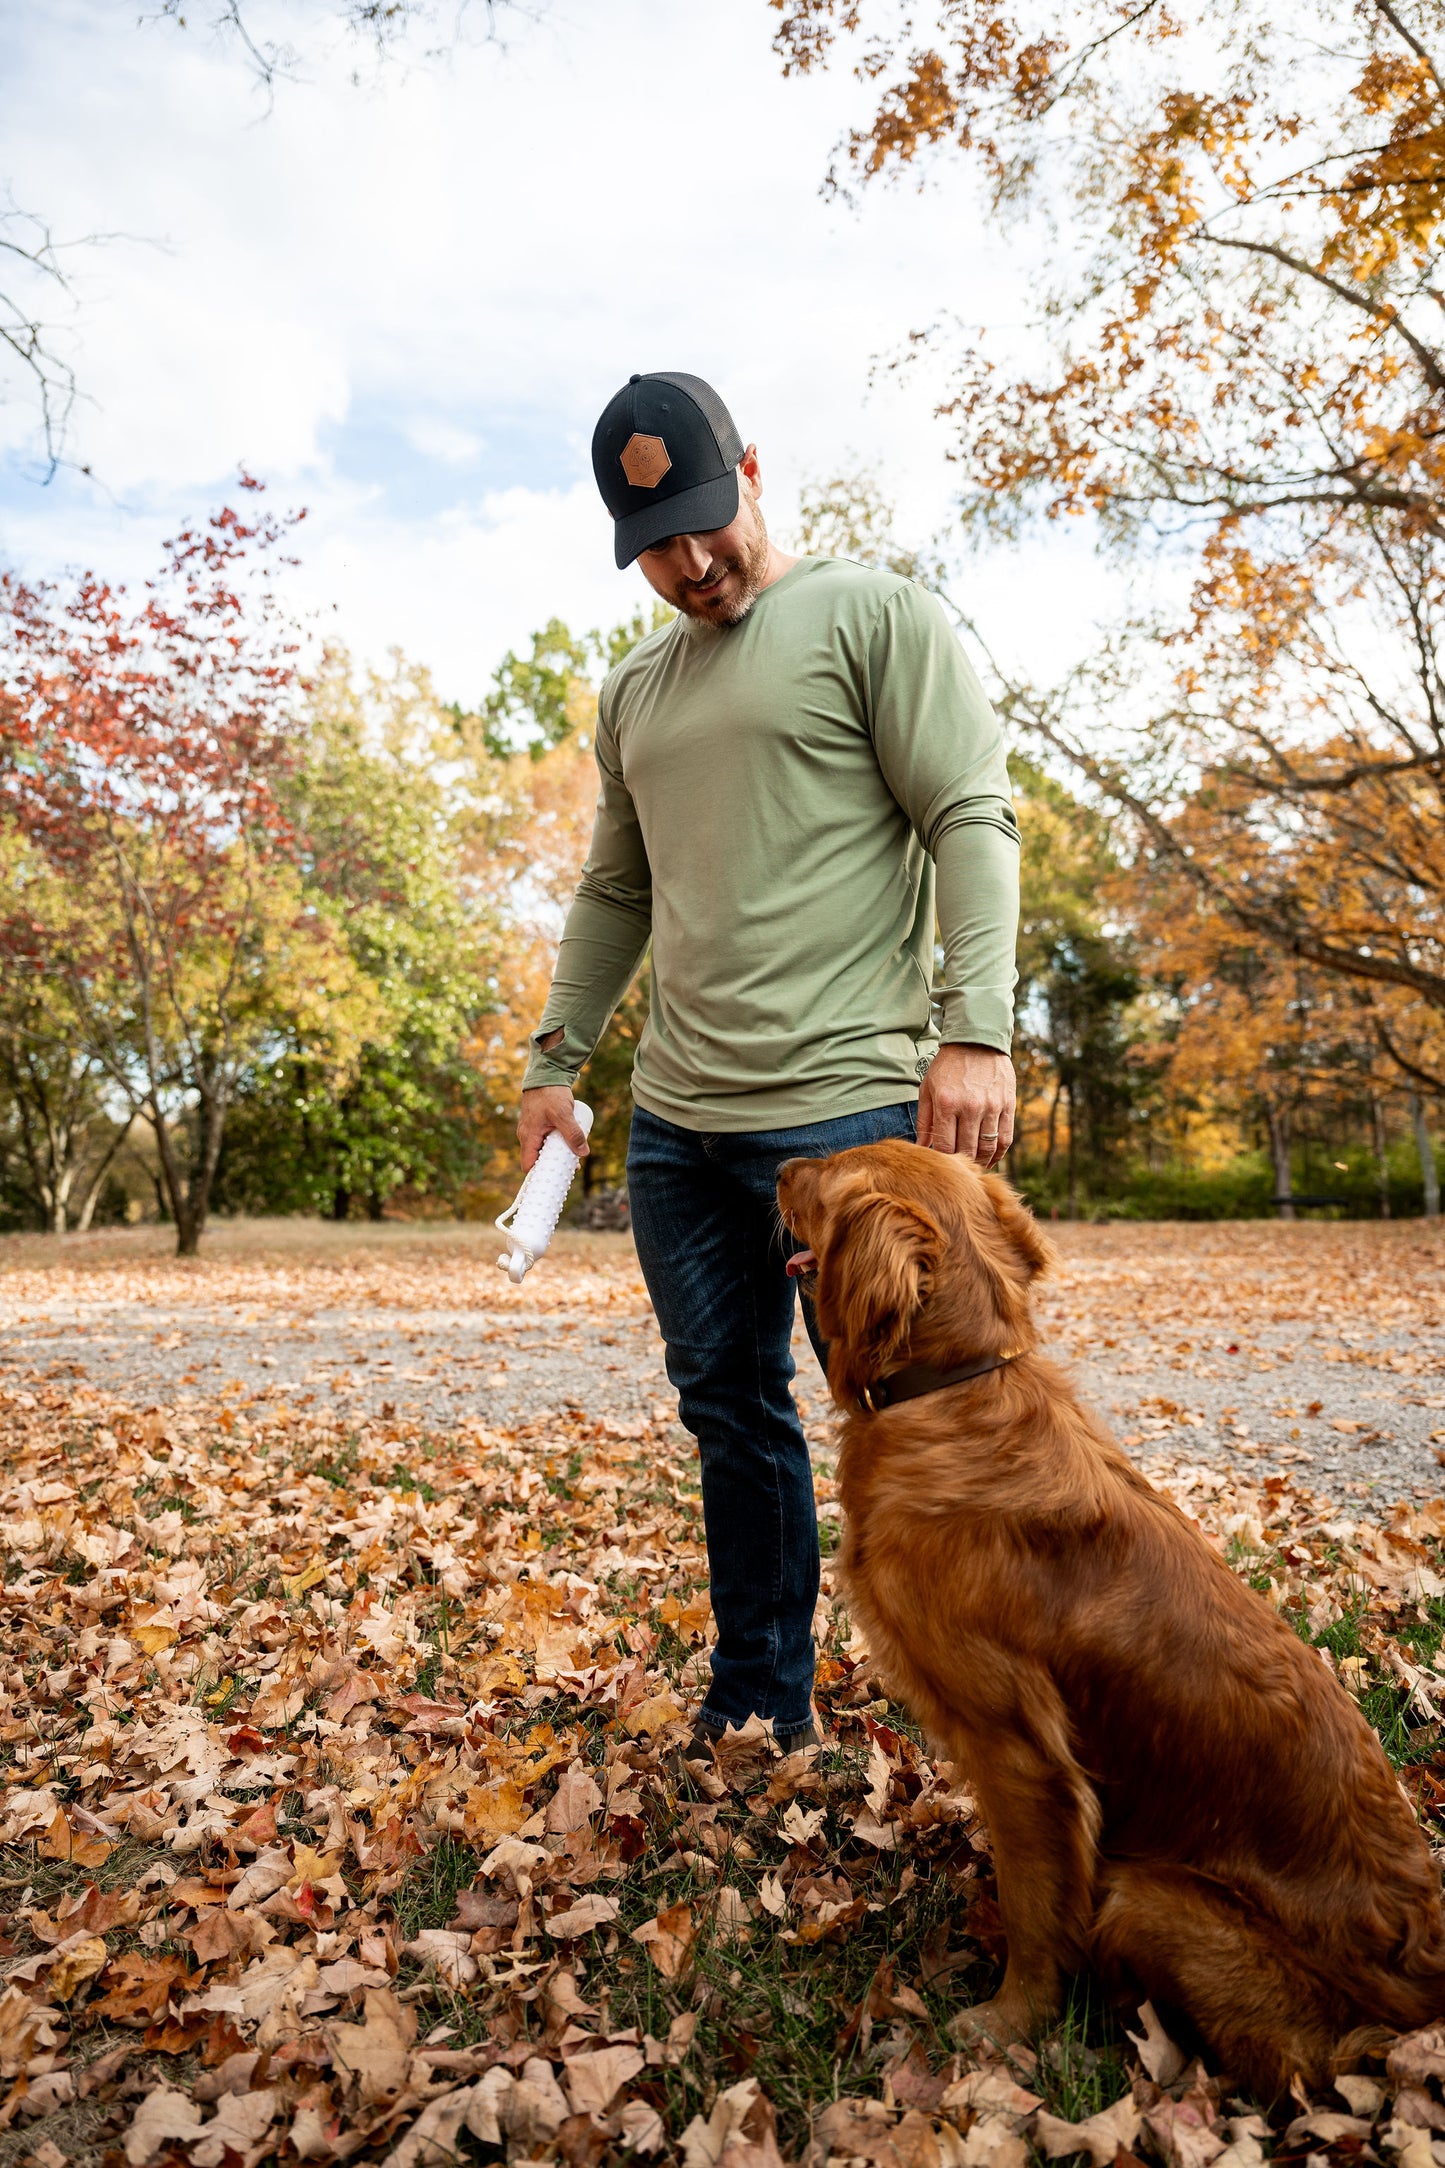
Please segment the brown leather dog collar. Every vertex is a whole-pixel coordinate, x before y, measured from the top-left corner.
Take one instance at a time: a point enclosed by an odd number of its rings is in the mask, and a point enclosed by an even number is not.
[[[858,1395],[857,1404],[861,1411],[877,1413],[899,1402],[927,1395],[1000,1369],[1018,1359],[1024,1349],[982,1359],[946,1370],[922,1364],[908,1365],[864,1387]]]

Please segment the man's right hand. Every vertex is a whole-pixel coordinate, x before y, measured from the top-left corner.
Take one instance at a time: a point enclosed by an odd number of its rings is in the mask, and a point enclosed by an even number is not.
[[[573,1094],[570,1088],[561,1085],[533,1088],[522,1093],[517,1133],[520,1142],[523,1173],[529,1172],[549,1134],[556,1130],[579,1159],[588,1154],[587,1138],[575,1119]]]

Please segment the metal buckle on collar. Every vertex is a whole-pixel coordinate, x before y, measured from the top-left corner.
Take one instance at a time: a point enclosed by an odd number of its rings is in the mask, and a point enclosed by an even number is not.
[[[876,1413],[880,1412],[889,1405],[886,1389],[881,1380],[874,1384],[865,1384],[858,1393],[857,1404],[863,1412]]]

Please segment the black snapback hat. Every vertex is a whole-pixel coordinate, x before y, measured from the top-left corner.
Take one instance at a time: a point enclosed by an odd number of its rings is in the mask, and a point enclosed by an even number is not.
[[[593,433],[592,456],[597,485],[615,524],[615,558],[622,569],[641,552],[674,535],[709,531],[730,524],[740,503],[736,468],[745,448],[731,416],[716,392],[700,378],[680,372],[637,374],[608,402]]]

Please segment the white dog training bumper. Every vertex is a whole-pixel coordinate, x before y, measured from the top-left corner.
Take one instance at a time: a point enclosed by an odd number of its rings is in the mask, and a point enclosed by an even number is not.
[[[497,1228],[506,1236],[510,1248],[497,1261],[516,1285],[547,1248],[565,1202],[570,1185],[580,1162],[558,1131],[550,1131],[513,1204],[496,1221]],[[587,1137],[594,1118],[590,1106],[574,1101],[573,1111],[579,1128]]]

